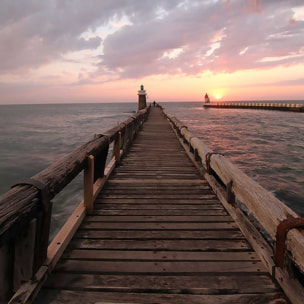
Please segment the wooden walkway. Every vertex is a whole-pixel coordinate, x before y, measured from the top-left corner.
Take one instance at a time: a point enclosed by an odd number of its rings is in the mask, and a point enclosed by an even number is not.
[[[37,297],[36,303],[150,303],[172,303],[176,304],[209,303],[287,303],[284,296],[236,225],[187,155],[167,120],[161,114],[161,109],[152,108],[149,117],[128,153],[113,173],[96,200],[94,213],[86,217],[51,275]]]

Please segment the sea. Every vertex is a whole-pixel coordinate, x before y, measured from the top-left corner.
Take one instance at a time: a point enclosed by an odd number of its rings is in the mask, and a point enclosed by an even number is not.
[[[201,102],[168,102],[162,104],[166,112],[175,116],[186,124],[191,132],[205,143],[214,151],[221,153],[253,179],[300,215],[304,217],[304,113],[249,109],[236,109],[204,108]],[[94,137],[117,125],[135,113],[137,109],[137,102],[132,103],[103,103],[19,105],[0,105],[0,195],[4,194],[13,185],[32,176]],[[81,174],[52,200],[53,204],[53,209],[50,240],[52,239],[82,199],[82,176]],[[276,101],[280,103],[304,103],[297,101]]]

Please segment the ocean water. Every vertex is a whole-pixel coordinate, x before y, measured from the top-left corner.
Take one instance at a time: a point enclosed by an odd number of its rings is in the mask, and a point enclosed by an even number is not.
[[[235,109],[205,109],[201,103],[162,103],[167,112],[174,115],[188,125],[191,132],[200,138],[213,150],[222,153],[241,169],[300,215],[304,215],[304,113],[257,110]],[[102,133],[128,118],[137,110],[137,103],[103,104],[17,105],[0,105],[0,195],[9,190],[12,185],[23,179],[29,178],[66,154],[92,138],[97,134]],[[71,184],[53,199],[52,238],[82,199],[82,178],[81,173]]]

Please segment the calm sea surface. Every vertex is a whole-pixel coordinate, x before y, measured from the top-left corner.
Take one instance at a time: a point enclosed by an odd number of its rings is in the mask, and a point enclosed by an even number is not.
[[[163,103],[167,113],[173,114],[188,125],[190,130],[207,144],[212,150],[222,153],[246,173],[302,216],[304,215],[304,113],[299,113],[259,110],[233,109],[204,109],[201,103]],[[133,114],[137,107],[137,103],[114,104],[77,104],[45,105],[0,105],[0,195],[9,190],[10,186],[19,181],[32,176],[74,149],[99,134],[113,127]],[[82,176],[78,176],[69,186],[53,199],[52,236],[57,231],[81,200],[82,194]]]

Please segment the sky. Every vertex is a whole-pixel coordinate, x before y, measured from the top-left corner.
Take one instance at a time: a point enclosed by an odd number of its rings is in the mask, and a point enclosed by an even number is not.
[[[120,102],[131,102],[137,100],[137,92],[142,83],[146,87],[149,101],[202,101],[206,91],[213,101],[217,95],[222,100],[304,100],[304,0],[117,0],[0,0],[0,104],[31,103]]]

